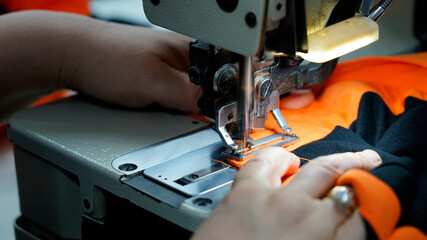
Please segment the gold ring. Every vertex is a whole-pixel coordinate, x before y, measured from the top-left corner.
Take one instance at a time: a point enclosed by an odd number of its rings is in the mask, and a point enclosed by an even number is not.
[[[327,197],[333,199],[334,203],[338,210],[342,212],[347,218],[351,216],[357,206],[357,201],[356,194],[353,188],[349,186],[336,186],[330,190],[327,195]]]

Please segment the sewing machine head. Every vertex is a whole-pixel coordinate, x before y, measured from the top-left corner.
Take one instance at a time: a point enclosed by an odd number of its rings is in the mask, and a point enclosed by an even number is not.
[[[149,20],[155,24],[200,40],[193,40],[190,45],[190,59],[191,67],[189,71],[190,81],[202,87],[203,93],[198,103],[202,115],[214,122],[215,129],[228,149],[223,153],[226,157],[240,159],[264,146],[289,144],[297,139],[286,122],[279,108],[279,97],[295,89],[323,82],[332,72],[340,56],[375,41],[378,37],[378,27],[376,22],[365,16],[369,15],[370,0],[349,1],[345,0],[222,0],[210,1],[188,0],[143,0],[144,10]],[[270,111],[281,131],[255,141],[250,136],[253,129],[263,129]],[[317,63],[302,64],[303,59]],[[379,13],[373,13],[378,19]]]

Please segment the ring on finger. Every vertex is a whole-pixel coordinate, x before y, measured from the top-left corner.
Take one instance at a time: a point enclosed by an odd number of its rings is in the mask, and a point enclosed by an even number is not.
[[[357,206],[357,201],[356,194],[353,188],[349,186],[336,186],[330,190],[327,195],[327,197],[332,199],[334,202],[334,204],[338,210],[344,214],[347,218],[351,216]]]

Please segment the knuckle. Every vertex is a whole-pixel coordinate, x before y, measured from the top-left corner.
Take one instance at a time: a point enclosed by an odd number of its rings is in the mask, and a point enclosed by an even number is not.
[[[341,153],[320,157],[316,160],[322,167],[327,168],[341,174],[347,170],[354,168],[362,168],[364,169],[368,167],[370,162],[360,154],[351,152],[344,152],[346,153]]]
[[[321,160],[319,161],[313,162],[317,164],[316,165],[315,167],[320,169],[330,175],[338,175],[342,173],[343,172],[340,162],[336,161],[336,160],[326,157],[318,160]]]

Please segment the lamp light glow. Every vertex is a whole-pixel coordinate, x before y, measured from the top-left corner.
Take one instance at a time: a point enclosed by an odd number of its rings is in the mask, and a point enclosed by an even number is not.
[[[298,52],[297,55],[310,62],[322,63],[342,56],[372,43],[378,40],[379,36],[378,24],[374,21],[364,16],[356,16],[351,18],[327,27],[308,35],[308,52],[304,53]]]

